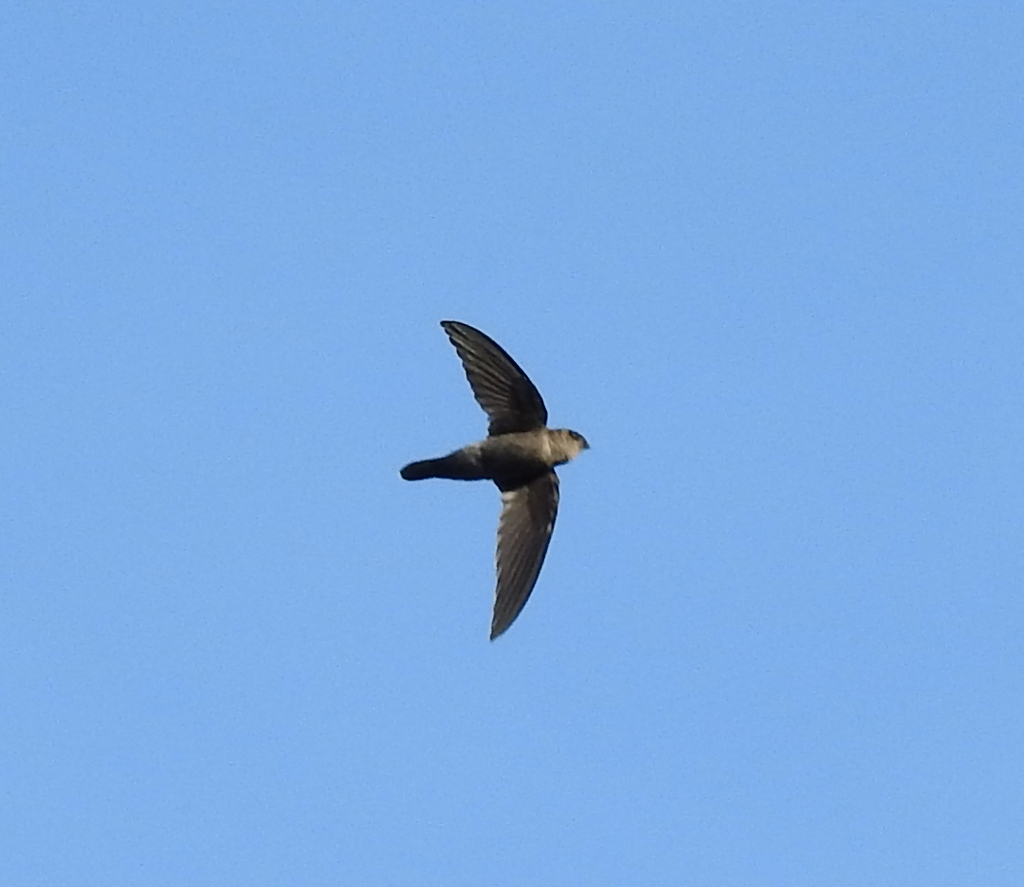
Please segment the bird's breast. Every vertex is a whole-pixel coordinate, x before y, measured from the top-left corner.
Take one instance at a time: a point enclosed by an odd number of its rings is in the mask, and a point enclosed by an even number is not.
[[[480,444],[482,461],[489,473],[496,480],[521,477],[530,478],[549,470],[554,464],[550,443],[541,431],[511,433],[488,438]]]

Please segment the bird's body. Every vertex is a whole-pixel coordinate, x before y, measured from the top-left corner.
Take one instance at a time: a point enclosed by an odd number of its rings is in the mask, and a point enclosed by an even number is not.
[[[465,480],[492,480],[502,493],[503,506],[498,529],[496,600],[491,630],[492,640],[506,630],[522,609],[532,591],[545,556],[557,513],[559,486],[553,467],[566,463],[588,447],[586,440],[574,430],[546,428],[547,412],[539,393],[519,366],[489,337],[466,324],[443,320],[442,325],[460,355],[474,395],[490,418],[489,437],[440,458],[413,462],[403,468],[400,475],[407,480],[438,478]]]
[[[401,470],[402,478],[409,480],[439,478],[468,480],[492,479],[501,490],[513,489],[571,460],[585,447],[566,430],[545,428],[534,431],[501,434],[464,447],[444,457],[411,463]]]

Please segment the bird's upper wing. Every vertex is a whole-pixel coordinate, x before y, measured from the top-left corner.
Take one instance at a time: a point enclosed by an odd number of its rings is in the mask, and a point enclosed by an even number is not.
[[[498,527],[496,564],[497,570],[496,596],[490,636],[492,640],[505,631],[516,618],[529,598],[535,584],[547,551],[556,517],[559,498],[559,482],[555,473],[551,471],[536,478],[526,485],[502,493],[503,506]]]
[[[546,426],[547,412],[539,392],[516,362],[496,343],[485,334],[466,324],[454,321],[442,321],[441,324],[458,353],[475,397],[490,419],[489,435],[533,430]]]

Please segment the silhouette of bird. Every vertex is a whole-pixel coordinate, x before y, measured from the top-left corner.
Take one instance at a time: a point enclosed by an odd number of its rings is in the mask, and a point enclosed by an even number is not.
[[[404,480],[439,478],[466,480],[491,479],[501,492],[502,506],[497,535],[495,602],[490,635],[491,641],[506,631],[524,607],[535,585],[548,548],[557,513],[560,485],[554,467],[568,462],[590,446],[582,435],[572,430],[547,428],[547,411],[539,392],[518,364],[491,338],[469,325],[455,321],[440,322],[461,359],[474,396],[489,418],[488,437],[441,458],[412,462],[400,470]]]

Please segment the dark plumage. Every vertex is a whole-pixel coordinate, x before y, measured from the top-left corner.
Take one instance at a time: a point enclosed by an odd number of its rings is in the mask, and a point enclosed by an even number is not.
[[[506,630],[519,614],[533,590],[547,550],[556,517],[559,497],[559,482],[553,468],[570,460],[589,446],[583,436],[567,429],[547,429],[547,411],[539,392],[520,367],[498,344],[477,329],[452,320],[440,323],[458,352],[475,397],[490,419],[488,437],[441,458],[412,462],[400,471],[405,480],[440,478],[467,480],[491,479],[501,491],[503,505],[498,527],[496,596],[490,636],[492,640]]]

